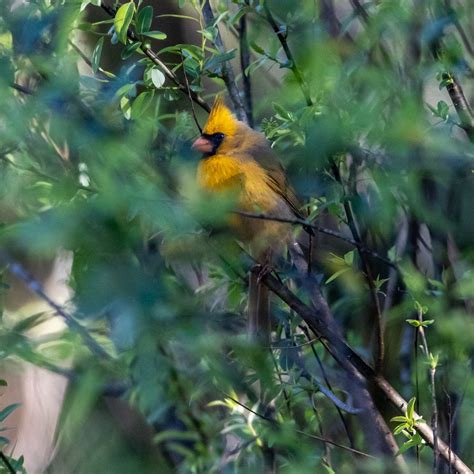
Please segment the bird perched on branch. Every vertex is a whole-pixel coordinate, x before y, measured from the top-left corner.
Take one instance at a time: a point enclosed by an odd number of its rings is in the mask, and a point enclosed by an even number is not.
[[[210,192],[223,193],[234,192],[237,196],[238,210],[249,213],[264,214],[265,216],[286,219],[301,218],[300,206],[293,190],[289,184],[285,172],[264,135],[252,129],[243,122],[238,121],[220,97],[217,96],[201,136],[193,143],[193,148],[203,154],[198,169],[198,181],[201,187]],[[234,213],[229,219],[232,228],[240,240],[249,244],[252,255],[264,270],[270,268],[272,257],[280,253],[291,238],[291,226],[285,223],[248,217]],[[268,343],[271,329],[270,322],[268,289],[260,282],[258,272],[251,272],[249,286],[249,334],[255,336]]]

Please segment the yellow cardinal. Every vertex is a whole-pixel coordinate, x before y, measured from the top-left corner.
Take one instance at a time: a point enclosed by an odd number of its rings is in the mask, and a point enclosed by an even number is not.
[[[244,123],[237,120],[219,96],[215,101],[202,134],[193,144],[194,149],[203,153],[198,169],[198,181],[202,188],[211,192],[226,192],[233,191],[237,193],[239,210],[246,212],[262,213],[270,217],[289,219],[301,216],[297,199],[292,189],[289,185],[283,168],[274,154],[269,143],[263,134],[255,131]],[[260,263],[266,266],[270,264],[272,254],[278,253],[291,236],[291,228],[288,224],[267,220],[261,220],[237,215],[233,215],[229,220],[239,239],[249,243],[254,257]],[[249,288],[249,332],[268,341],[270,333],[269,297],[267,288],[251,272]]]

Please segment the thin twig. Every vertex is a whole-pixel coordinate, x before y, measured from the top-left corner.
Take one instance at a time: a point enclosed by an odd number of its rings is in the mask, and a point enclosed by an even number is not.
[[[363,452],[335,442],[331,440],[315,435],[304,432],[299,430],[295,430],[296,433],[315,439],[324,443],[330,444],[334,446],[356,454],[370,458],[375,459],[375,457]],[[254,410],[228,394],[223,392],[226,398],[232,400],[232,401],[259,418],[266,421],[278,426],[279,424],[277,421],[269,417]]]
[[[452,19],[455,26],[458,31],[465,48],[472,57],[474,57],[474,49],[470,42],[466,33],[460,22],[457,14],[451,4],[451,0],[445,0],[446,13],[453,18]]]
[[[366,253],[362,251],[358,245],[357,247],[369,289],[376,318],[375,323],[376,336],[375,353],[375,367],[377,372],[381,372],[383,368],[385,346],[384,341],[384,324],[382,311],[370,264],[366,257]],[[343,205],[347,219],[348,225],[354,239],[359,245],[363,245],[356,219],[346,195],[343,199]],[[333,160],[331,168],[334,177],[341,187],[344,194],[346,193],[340,172],[337,165]]]
[[[231,65],[229,61],[225,61],[222,65],[221,73],[221,77],[225,84],[234,108],[234,110],[238,119],[246,123],[250,123],[248,115],[241,98],[240,93],[236,84],[234,73]],[[221,54],[225,53],[225,48],[220,34],[218,25],[215,24],[215,19],[209,0],[205,0],[202,7],[202,13],[207,27],[213,26],[216,30],[216,34],[214,44]]]
[[[354,367],[366,380],[378,388],[400,413],[405,414],[407,402],[389,383],[382,375],[376,373],[373,368],[364,361],[347,343],[344,339],[324,322],[329,319],[335,320],[326,303],[321,305],[316,312],[304,303],[282,283],[271,274],[261,275],[261,282],[265,285],[299,315],[316,335],[322,337],[327,340],[337,361],[343,360]],[[461,474],[473,474],[472,470],[468,467],[456,453],[452,452],[444,442],[438,439],[438,446],[439,454]],[[415,428],[428,445],[433,448],[434,442],[433,430],[427,424],[418,423]],[[323,312],[330,313],[323,317]]]
[[[96,341],[82,325],[81,325],[58,304],[51,299],[45,292],[40,282],[30,275],[21,264],[12,259],[2,251],[0,254],[0,258],[4,263],[8,264],[8,270],[14,275],[25,283],[28,288],[48,304],[53,310],[54,308],[56,314],[62,317],[70,329],[78,333],[86,345],[92,353],[106,360],[112,360],[112,358]]]
[[[147,44],[140,40],[134,32],[130,28],[127,33],[127,35],[130,40],[134,42],[140,42],[140,48],[147,57],[156,65],[160,67],[163,72],[178,88],[184,94],[188,95],[188,90],[185,84],[181,83],[175,73],[164,63],[160,60],[156,52],[151,49]],[[197,94],[191,90],[191,94],[192,100],[202,108],[208,112],[211,110],[210,106]],[[100,7],[110,16],[115,18],[116,11],[114,8],[102,2]]]
[[[240,20],[239,34],[240,52],[240,61],[242,76],[244,99],[244,104],[246,111],[249,126],[253,127],[254,123],[253,114],[252,89],[249,67],[250,63],[250,54],[247,33],[247,19],[245,13]]]
[[[11,464],[9,460],[3,452],[3,451],[0,450],[0,458],[9,472],[11,474],[16,474],[16,471]]]
[[[276,22],[268,6],[267,0],[263,0],[263,5],[265,13],[265,17],[279,40],[287,58],[289,64],[289,68],[292,72],[302,91],[307,105],[312,107],[313,103],[309,88],[302,74],[297,66],[291,50],[288,44],[286,32]]]
[[[192,101],[191,91],[185,66],[184,61],[182,50],[180,52],[181,56],[182,66],[185,82],[188,92],[188,96],[190,103],[192,111],[193,118],[198,129],[200,133],[201,135],[202,133],[202,128],[199,123],[197,119],[197,116],[195,111],[194,104],[193,99]]]
[[[333,391],[333,389],[320,358],[313,343],[315,339],[311,339],[311,349],[313,354],[316,359],[319,366],[324,379],[327,386],[330,391]],[[333,402],[343,426],[350,444],[351,448],[354,448],[354,443],[351,435],[345,418],[341,410],[337,404]],[[310,339],[309,331],[304,327],[302,327],[303,331],[308,339]]]
[[[309,223],[305,220],[296,217],[292,219],[282,218],[275,216],[269,216],[262,213],[254,213],[242,211],[232,211],[235,213],[244,217],[252,218],[253,219],[266,220],[291,224],[310,228],[324,234],[331,236],[349,243],[360,250],[360,251],[373,257],[383,262],[389,266],[396,269],[397,267],[395,263],[375,252],[369,249],[361,243],[351,238],[330,229],[322,227],[318,225]]]
[[[444,391],[447,399],[448,430],[448,444],[450,452],[450,459],[448,465],[448,474],[452,473],[451,459],[452,439],[452,407],[451,398],[449,394],[445,389]]]
[[[425,356],[430,364],[430,381],[432,396],[432,413],[431,422],[434,440],[433,447],[434,456],[433,461],[433,473],[436,474],[438,471],[439,458],[438,441],[438,415],[435,380],[436,370],[436,364],[431,359],[431,355],[429,351],[427,340],[424,329],[423,322],[423,313],[422,309],[418,309],[418,320],[420,323],[418,330],[422,340],[422,344]],[[450,446],[449,449],[451,451]]]
[[[11,87],[16,90],[26,95],[33,95],[33,91],[30,89],[24,86],[17,83],[11,83],[10,86]]]
[[[447,72],[442,75],[442,79],[446,82],[446,89],[449,95],[459,117],[461,126],[465,131],[471,141],[474,142],[474,118],[473,113],[467,100],[460,84],[453,74]]]

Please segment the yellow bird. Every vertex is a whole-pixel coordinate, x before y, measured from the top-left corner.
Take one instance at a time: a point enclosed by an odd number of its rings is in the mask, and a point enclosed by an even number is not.
[[[220,97],[217,96],[201,136],[193,143],[193,148],[203,154],[198,167],[198,182],[202,188],[210,192],[237,192],[238,210],[253,213],[262,213],[267,216],[288,219],[302,217],[299,204],[294,192],[288,182],[285,172],[264,135],[252,129],[243,122],[238,121]],[[233,214],[230,218],[230,224],[239,239],[249,244],[254,258],[265,267],[271,264],[272,255],[279,253],[291,237],[291,226],[285,223],[251,218]],[[251,272],[249,287],[249,332],[268,342],[270,332],[269,297],[267,288],[259,282],[259,278]]]

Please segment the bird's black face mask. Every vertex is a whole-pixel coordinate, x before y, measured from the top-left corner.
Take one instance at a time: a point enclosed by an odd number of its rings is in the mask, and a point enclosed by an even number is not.
[[[226,136],[222,133],[207,134],[203,133],[193,144],[192,148],[203,153],[205,157],[215,155],[218,149],[225,137]]]

